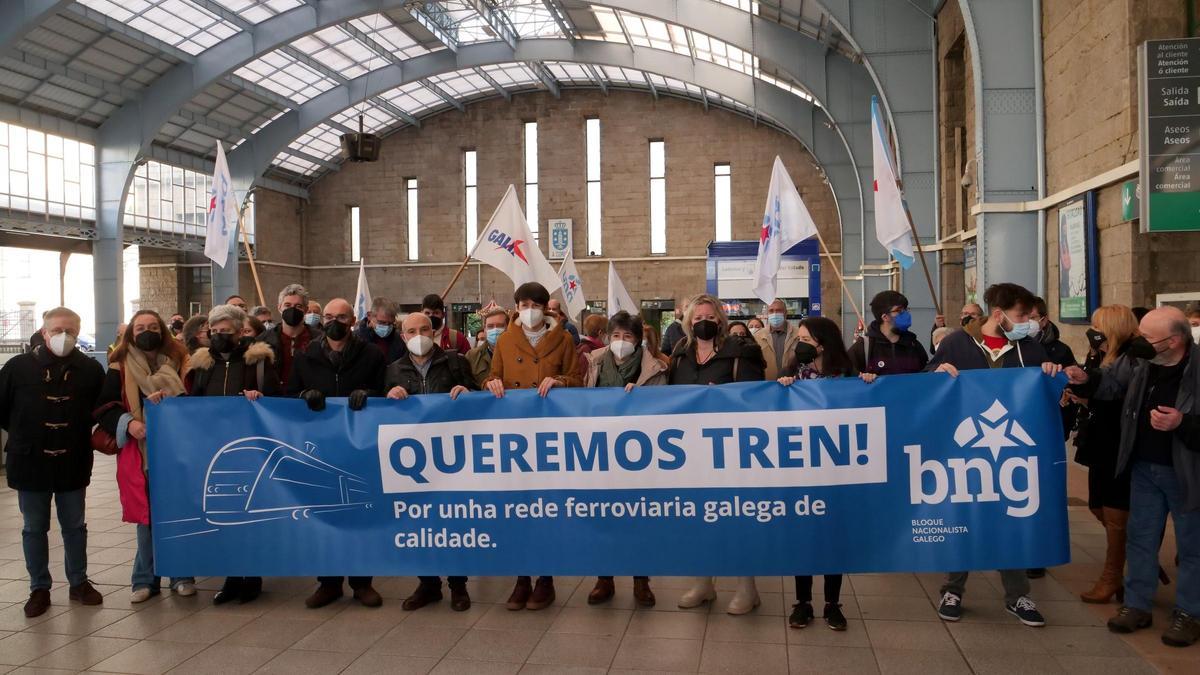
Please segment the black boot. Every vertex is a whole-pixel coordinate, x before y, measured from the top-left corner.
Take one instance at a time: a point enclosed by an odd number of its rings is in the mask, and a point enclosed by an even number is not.
[[[244,578],[239,598],[239,604],[245,604],[254,601],[261,595],[262,589],[262,577],[246,577]]]
[[[221,605],[239,599],[241,595],[245,579],[242,577],[227,577],[225,580],[221,589],[213,598],[213,605]]]

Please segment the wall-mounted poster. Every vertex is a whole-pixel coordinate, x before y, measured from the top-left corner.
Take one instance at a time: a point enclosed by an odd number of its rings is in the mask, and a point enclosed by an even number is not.
[[[978,286],[977,265],[977,244],[976,240],[972,239],[963,243],[964,263],[964,285],[965,289],[964,304],[978,303],[977,284]]]
[[[1058,211],[1059,275],[1059,319],[1064,322],[1085,323],[1098,303],[1098,285],[1096,280],[1094,194],[1089,193],[1082,198],[1063,204]]]

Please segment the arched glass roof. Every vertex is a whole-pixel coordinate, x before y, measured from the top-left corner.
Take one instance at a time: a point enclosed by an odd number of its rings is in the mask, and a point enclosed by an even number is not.
[[[156,133],[155,145],[201,157],[211,156],[214,138],[236,147],[276,118],[331,89],[409,59],[469,44],[550,38],[614,43],[671,52],[757,78],[812,102],[803,85],[781,76],[773,63],[703,33],[626,10],[579,0],[415,0],[394,4],[386,11],[357,17],[304,36],[248,62],[200,91]],[[99,127],[123,105],[138,99],[147,87],[178,63],[193,61],[224,40],[234,39],[276,15],[308,6],[316,10],[321,0],[77,0],[64,4],[0,58],[0,100],[88,127]],[[386,92],[348,108],[306,132],[275,158],[272,172],[293,182],[306,183],[337,167],[338,135],[357,128],[360,111],[367,129],[383,135],[472,101],[530,91],[578,87],[634,90],[688,98],[771,123],[754,108],[754,101],[736,101],[686,82],[639,70],[587,63],[532,61],[486,65],[428,77]],[[710,0],[775,21],[840,51],[851,49],[816,3],[799,1]]]

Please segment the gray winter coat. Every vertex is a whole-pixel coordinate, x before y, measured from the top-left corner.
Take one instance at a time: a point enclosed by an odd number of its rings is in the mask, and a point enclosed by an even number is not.
[[[1148,372],[1148,361],[1123,355],[1109,366],[1089,372],[1089,383],[1072,388],[1083,397],[1104,400],[1124,400],[1121,418],[1121,435],[1116,471],[1117,475],[1125,470],[1134,456],[1139,414],[1144,402]],[[1200,399],[1196,398],[1200,390],[1200,346],[1192,345],[1189,357],[1179,389],[1175,407],[1185,415],[1174,436],[1172,459],[1175,471],[1182,487],[1185,511],[1200,510]]]

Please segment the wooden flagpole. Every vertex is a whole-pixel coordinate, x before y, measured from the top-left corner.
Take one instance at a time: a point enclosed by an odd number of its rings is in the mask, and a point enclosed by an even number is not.
[[[943,315],[939,299],[935,290],[927,263],[924,257],[924,252],[921,244],[920,237],[916,229],[911,213],[905,204],[905,214],[918,254],[931,296],[935,306],[936,315]],[[903,195],[903,188],[901,182],[897,179],[897,187]]]
[[[245,233],[244,220],[245,206],[239,211],[239,221],[238,225],[239,235],[241,239],[248,258],[253,280],[255,284],[260,306],[266,306],[265,299],[252,251]]]
[[[818,228],[816,234],[819,243],[824,254],[832,267],[839,282],[860,324],[866,326],[862,314],[854,300],[849,288],[846,285],[844,279],[840,270],[824,241]]]
[[[455,273],[447,286],[442,293],[440,297],[444,300],[448,295],[453,286],[455,285],[465,270],[472,257],[468,254],[464,259],[462,263]]]

